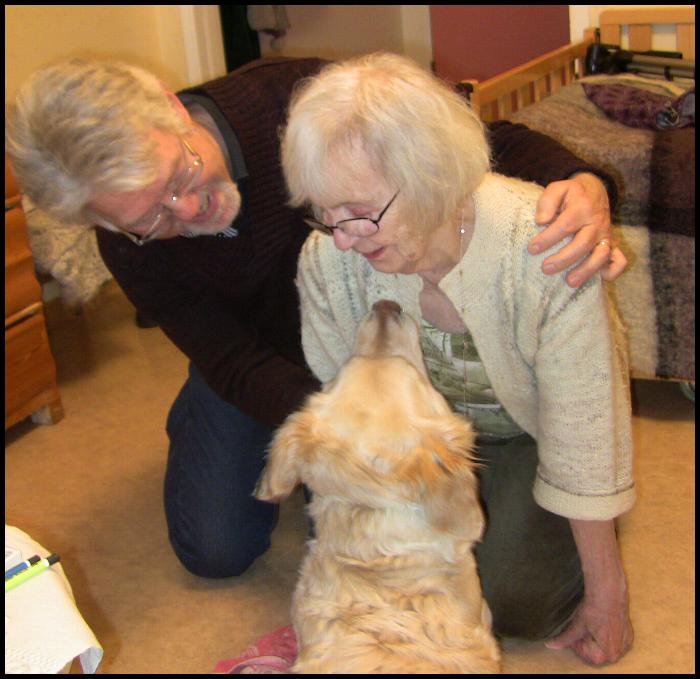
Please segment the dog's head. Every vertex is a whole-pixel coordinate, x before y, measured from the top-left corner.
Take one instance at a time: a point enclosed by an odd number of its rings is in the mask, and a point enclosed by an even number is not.
[[[478,503],[471,454],[474,438],[470,424],[454,413],[429,381],[422,357],[417,324],[393,302],[383,301],[374,305],[359,327],[352,356],[333,381],[327,384],[322,391],[310,397],[300,411],[290,416],[277,432],[271,446],[266,469],[255,493],[260,500],[277,501],[288,495],[298,483],[304,482],[316,496],[334,496],[362,506],[375,507],[414,503],[423,507],[427,518],[437,529],[471,539],[480,538],[484,520]]]

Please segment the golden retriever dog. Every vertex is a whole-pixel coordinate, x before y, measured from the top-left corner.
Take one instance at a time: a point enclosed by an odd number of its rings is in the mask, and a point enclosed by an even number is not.
[[[394,301],[378,301],[359,327],[352,356],[336,377],[283,424],[273,440],[265,469],[255,493],[263,501],[281,501],[301,482],[313,492],[309,512],[314,521],[316,538],[310,542],[293,598],[292,617],[300,652],[293,669],[295,673],[497,673],[500,653],[490,630],[490,614],[482,595],[472,546],[481,536],[484,524],[471,457],[474,435],[469,424],[453,412],[428,379],[421,352],[417,325]]]

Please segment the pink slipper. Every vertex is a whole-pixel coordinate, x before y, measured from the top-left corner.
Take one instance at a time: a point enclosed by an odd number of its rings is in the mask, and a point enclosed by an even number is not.
[[[221,673],[232,674],[239,673],[262,674],[280,674],[291,673],[290,668],[296,658],[298,652],[295,634],[291,625],[276,630],[263,637],[247,649],[239,656],[233,659],[220,661],[216,666],[213,673]]]

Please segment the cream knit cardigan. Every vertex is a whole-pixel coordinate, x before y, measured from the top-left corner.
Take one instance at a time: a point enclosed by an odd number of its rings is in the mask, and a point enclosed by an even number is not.
[[[535,205],[542,190],[535,185],[489,173],[475,192],[475,230],[463,260],[442,279],[439,286],[458,310],[464,301],[464,323],[469,328],[497,397],[516,422],[538,441],[539,466],[534,486],[535,502],[549,511],[572,519],[605,520],[622,514],[633,505],[631,413],[626,362],[617,317],[609,308],[599,275],[577,289],[569,288],[562,275],[546,276],[539,269],[547,253],[533,257],[526,250],[529,239],[540,230],[534,223]],[[333,378],[350,354],[358,322],[378,299],[393,299],[418,320],[421,316],[419,298],[423,280],[417,275],[377,273],[363,257],[352,251],[341,252],[327,236],[314,232],[304,245],[299,259],[297,283],[300,292],[303,348],[310,368],[323,383]]]

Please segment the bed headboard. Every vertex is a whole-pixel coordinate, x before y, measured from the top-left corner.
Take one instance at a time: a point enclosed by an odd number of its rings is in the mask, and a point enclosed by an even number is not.
[[[594,41],[595,29],[588,29],[583,41],[564,46],[499,75],[482,82],[471,80],[463,80],[456,86],[469,95],[472,107],[485,121],[507,118],[511,114],[554,93],[583,74],[585,56],[589,45]],[[684,59],[695,59],[695,7],[674,7],[658,6],[652,7],[608,9],[600,12],[600,42],[619,45],[623,27],[628,27],[629,49],[639,51],[651,50],[652,25],[671,25],[675,27],[676,49],[682,52]]]
[[[684,59],[695,59],[695,31],[694,7],[646,7],[644,8],[624,8],[610,9],[602,11],[599,16],[600,38],[601,43],[620,45],[622,29],[625,25],[628,29],[629,43],[629,49],[637,51],[646,51],[652,49],[652,28],[654,24],[675,25],[676,50],[682,53]]]

